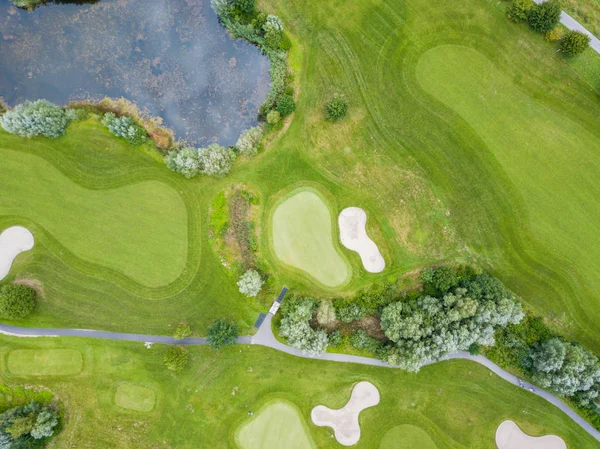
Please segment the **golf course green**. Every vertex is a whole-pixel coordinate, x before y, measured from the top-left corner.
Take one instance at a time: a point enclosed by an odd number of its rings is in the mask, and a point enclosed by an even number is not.
[[[297,449],[316,449],[303,418],[295,406],[285,401],[271,401],[264,406],[250,419],[239,428],[236,433],[236,442],[241,449],[272,449],[276,448]]]
[[[273,250],[280,261],[312,277],[319,283],[327,287],[338,287],[349,281],[352,271],[345,257],[341,254],[332,222],[332,214],[325,200],[317,190],[310,188],[298,188],[287,194],[275,207],[271,220],[271,226]]]

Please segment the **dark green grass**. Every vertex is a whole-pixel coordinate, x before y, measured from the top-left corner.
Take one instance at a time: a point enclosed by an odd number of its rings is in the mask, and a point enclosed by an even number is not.
[[[23,383],[48,387],[65,405],[65,427],[55,442],[55,447],[99,448],[179,448],[210,449],[236,448],[235,435],[239,427],[249,419],[248,411],[258,412],[264,404],[274,400],[285,400],[297,405],[317,448],[339,448],[328,428],[314,426],[310,420],[310,410],[320,403],[337,409],[347,403],[354,383],[365,380],[372,382],[380,391],[381,403],[361,413],[361,439],[355,448],[377,449],[388,431],[402,424],[416,425],[428,435],[438,448],[495,449],[494,436],[497,426],[506,419],[513,419],[530,435],[556,434],[565,439],[569,448],[586,449],[600,446],[565,415],[544,400],[498,378],[483,367],[467,361],[445,362],[424,368],[418,375],[397,370],[296,358],[262,347],[237,346],[217,352],[209,348],[191,347],[190,365],[180,374],[173,374],[162,365],[163,347],[156,345],[147,350],[143,344],[82,339],[22,339],[2,336],[0,341],[5,353],[18,349],[67,348],[90,354],[86,374],[52,377],[5,377],[6,364],[0,365],[0,375],[10,383]],[[156,402],[152,411],[144,412],[123,409],[115,404],[115,394],[124,382],[151,388],[156,394]]]

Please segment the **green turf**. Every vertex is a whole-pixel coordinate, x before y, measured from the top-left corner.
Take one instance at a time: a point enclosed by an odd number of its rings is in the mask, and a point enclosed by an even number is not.
[[[138,385],[127,383],[122,383],[117,386],[114,399],[116,406],[123,408],[143,412],[150,412],[154,407],[156,399],[154,389]]]
[[[1,149],[3,181],[0,187],[0,195],[5,199],[0,207],[1,214],[24,217],[63,243],[66,249],[82,259],[98,264],[122,273],[147,286],[155,287],[168,284],[180,276],[185,266],[187,255],[187,217],[185,205],[176,191],[168,185],[159,182],[147,181],[101,190],[86,188],[73,182],[56,168],[40,157]]]
[[[378,449],[437,449],[436,445],[428,434],[419,427],[412,425],[403,425],[392,428],[385,434]]]
[[[65,426],[54,442],[54,447],[86,449],[107,448],[129,448],[228,449],[237,447],[235,432],[250,419],[258,417],[262,406],[275,401],[284,401],[296,406],[311,438],[319,449],[340,449],[329,428],[314,426],[310,421],[310,412],[316,405],[327,404],[333,408],[342,408],[347,402],[353,385],[362,380],[372,382],[380,391],[381,403],[360,416],[361,438],[355,449],[377,449],[388,430],[410,423],[428,434],[438,448],[476,449],[495,449],[494,437],[497,426],[506,419],[515,419],[526,433],[533,435],[556,434],[565,440],[568,448],[597,449],[600,444],[582,430],[565,415],[546,401],[497,377],[481,366],[467,361],[450,361],[423,368],[417,375],[397,370],[298,358],[258,346],[238,346],[217,351],[204,347],[190,347],[190,363],[184,372],[175,375],[164,367],[162,361],[164,347],[155,345],[149,350],[140,342],[114,342],[105,340],[62,338],[28,339],[0,336],[0,345],[6,351],[25,349],[77,349],[90,355],[89,365],[94,368],[76,376],[33,376],[17,379],[0,366],[0,378],[33,386],[49,388],[64,404],[66,417]],[[156,407],[144,414],[115,405],[115,388],[119,383],[152,387],[156,394]],[[45,369],[39,362],[38,370]],[[253,410],[254,417],[247,416]]]
[[[277,400],[269,403],[264,406],[250,419],[241,426],[236,432],[236,442],[241,449],[274,449],[278,448],[295,449],[315,449],[316,447],[309,433],[305,422],[294,405],[284,401]]]
[[[83,360],[81,352],[76,349],[61,349],[27,349],[10,351],[7,356],[6,363],[6,368],[10,374],[21,377],[30,376],[50,376],[73,375],[81,372],[83,365]]]
[[[352,274],[350,266],[338,248],[337,237],[333,223],[337,216],[333,217],[333,213],[317,190],[310,188],[300,188],[294,190],[283,197],[274,207],[270,225],[272,234],[273,250],[279,260],[288,265],[304,272],[322,284],[328,287],[337,287],[347,282]]]

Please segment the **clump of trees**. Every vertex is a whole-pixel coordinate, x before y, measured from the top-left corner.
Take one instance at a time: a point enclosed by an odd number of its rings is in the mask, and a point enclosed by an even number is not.
[[[276,106],[276,110],[280,113],[280,115],[284,117],[293,113],[296,109],[296,104],[292,96],[287,94],[281,97],[277,102]]]
[[[217,320],[211,324],[207,331],[207,341],[210,346],[215,349],[219,349],[223,347],[234,345],[239,333],[238,326],[230,320],[224,318]]]
[[[328,337],[325,331],[321,329],[313,329],[310,324],[314,312],[317,306],[317,302],[310,298],[290,296],[283,301],[281,308],[281,312],[282,316],[280,328],[280,335],[286,338],[290,345],[314,356],[322,353],[326,351],[328,344]]]
[[[243,274],[237,283],[240,293],[241,293],[248,297],[256,297],[260,291],[264,283],[264,281],[261,276],[259,272],[253,269],[249,269]]]
[[[163,362],[166,367],[170,370],[175,372],[179,372],[183,371],[189,362],[189,353],[187,349],[180,346],[169,346],[169,347],[164,354],[163,358]]]
[[[55,105],[45,100],[38,100],[33,102],[27,101],[4,113],[0,119],[0,123],[3,129],[12,134],[30,138],[36,136],[45,136],[51,138],[57,138],[63,135],[68,124],[69,120],[65,109]]]
[[[555,0],[551,0],[538,4],[532,5],[528,12],[527,19],[530,26],[535,30],[544,33],[548,32],[557,26],[560,20],[561,12],[561,8],[559,2]]]
[[[577,31],[568,31],[561,42],[560,46],[560,50],[567,55],[572,56],[577,55],[581,53],[589,47],[590,40],[589,36],[581,32]]]
[[[208,147],[196,149],[188,146],[169,152],[164,159],[166,165],[169,170],[182,174],[187,178],[191,178],[199,174],[221,178],[227,175],[233,167],[236,156],[234,152],[231,148],[221,146],[213,142]]]
[[[50,407],[41,404],[35,401],[30,402],[30,403],[11,408],[0,414],[0,448],[40,448],[45,447],[47,440],[54,435],[59,421],[59,415],[57,411]]]
[[[326,104],[325,109],[325,115],[327,120],[333,121],[337,121],[343,119],[347,115],[348,111],[348,103],[344,98],[336,96]]]
[[[28,317],[35,307],[35,301],[36,293],[34,289],[24,285],[7,284],[0,287],[0,317],[10,319],[20,319]]]
[[[109,130],[114,136],[125,138],[131,145],[136,146],[140,145],[146,141],[147,137],[146,130],[135,122],[132,118],[125,116],[119,117],[115,114],[111,112],[107,112],[103,117],[101,121]]]
[[[175,339],[180,340],[190,337],[192,335],[192,331],[191,328],[188,324],[182,323],[177,326],[173,336]]]
[[[260,148],[262,140],[263,134],[263,129],[260,125],[246,130],[240,135],[235,146],[238,152],[246,156],[253,156],[257,154]]]

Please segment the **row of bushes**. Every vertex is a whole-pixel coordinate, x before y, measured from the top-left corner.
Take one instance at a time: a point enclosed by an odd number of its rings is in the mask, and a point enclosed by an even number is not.
[[[551,0],[538,4],[535,3],[531,0],[513,0],[507,9],[507,15],[509,19],[515,22],[528,22],[531,28],[539,32],[545,33],[546,39],[550,41],[560,41],[560,50],[567,55],[572,56],[582,53],[589,45],[590,41],[590,37],[582,32],[570,30],[564,33],[563,28],[559,27],[561,12],[561,8],[558,0]]]

